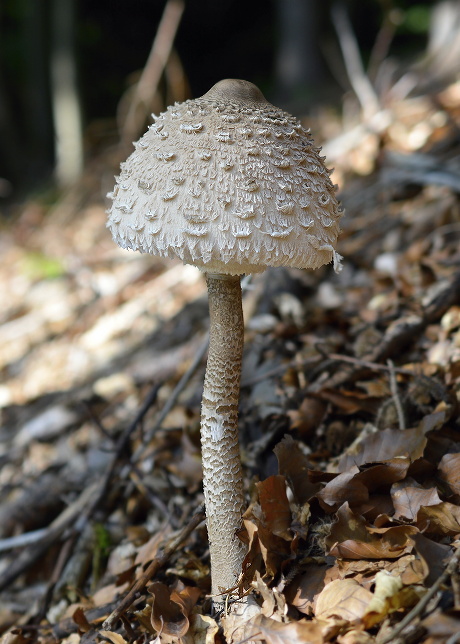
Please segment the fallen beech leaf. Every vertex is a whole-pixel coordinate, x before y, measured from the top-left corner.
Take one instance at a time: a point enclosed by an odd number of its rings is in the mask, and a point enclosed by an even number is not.
[[[425,489],[411,479],[407,479],[394,484],[391,489],[391,496],[395,510],[394,519],[399,520],[405,519],[410,521],[414,521],[421,506],[429,506],[439,504],[441,501],[436,488]]]
[[[101,630],[100,634],[114,644],[128,644],[127,640],[125,639],[119,634],[109,631]]]
[[[305,435],[310,434],[321,424],[327,409],[327,403],[317,398],[310,396],[306,396],[298,409],[289,410],[287,414],[290,419],[290,429],[293,430],[293,429],[297,430],[297,435],[303,438]]]
[[[374,637],[373,637],[364,631],[352,629],[343,635],[339,635],[337,638],[337,644],[373,644],[375,641]]]
[[[251,582],[253,587],[261,596],[262,600],[261,613],[267,617],[273,617],[279,621],[281,621],[287,614],[287,608],[285,596],[277,590],[269,587],[263,580],[259,572],[257,572],[255,581]]]
[[[347,451],[340,459],[338,469],[342,472],[347,470],[354,465],[360,466],[366,463],[377,463],[387,461],[396,457],[407,456],[413,461],[422,456],[427,442],[424,431],[419,427],[412,429],[400,430],[386,429],[372,434],[366,437],[351,450]]]
[[[145,566],[153,560],[157,556],[160,544],[163,542],[166,535],[167,529],[162,529],[153,535],[148,541],[138,548],[138,549],[134,563],[137,565]]]
[[[210,616],[193,613],[190,617],[190,626],[186,637],[190,639],[193,644],[214,644],[216,636],[219,630],[219,627],[214,619]]]
[[[275,535],[264,527],[263,525],[259,525],[258,531],[258,535],[260,550],[265,564],[266,572],[269,578],[272,579],[277,575],[281,568],[282,562],[295,555],[291,551],[290,543],[284,539]]]
[[[341,559],[337,560],[337,567],[339,572],[340,578],[352,578],[362,585],[367,588],[374,582],[375,576],[378,572],[384,570],[395,576],[400,576],[405,585],[412,583],[423,583],[425,576],[422,570],[422,564],[418,558],[413,554],[403,555],[397,559],[387,560],[351,560]]]
[[[351,623],[358,623],[366,612],[368,604],[372,598],[372,593],[368,590],[364,588],[353,579],[344,579],[330,582],[322,591],[317,599],[316,606],[316,616],[319,618],[325,618],[336,616],[346,620]]]
[[[345,503],[338,509],[336,521],[332,523],[329,535],[326,538],[326,545],[330,547],[335,544],[345,541],[353,537],[359,541],[364,541],[369,538],[369,534],[366,528],[367,524],[363,517],[353,512],[350,508],[348,503]]]
[[[88,621],[85,615],[84,611],[80,606],[73,612],[72,617],[73,621],[77,624],[80,630],[85,633],[91,630],[91,626]]]
[[[368,500],[369,494],[367,487],[356,477],[360,470],[354,465],[348,472],[344,472],[338,475],[332,480],[321,490],[316,495],[321,505],[326,512],[332,512],[346,501],[351,505],[361,504]]]
[[[408,457],[397,457],[381,463],[363,465],[359,468],[353,465],[348,471],[339,474],[327,483],[323,489],[316,495],[322,506],[326,511],[333,511],[346,500],[351,507],[358,506],[362,507],[369,503],[369,493],[375,490],[384,488],[404,478],[410,466],[411,462]]]
[[[147,589],[153,598],[151,621],[153,628],[159,633],[170,635],[177,637],[181,637],[187,633],[189,626],[189,621],[188,617],[201,592],[198,588],[186,587],[180,591],[172,591],[164,584],[160,582],[154,582]]]
[[[441,471],[441,479],[447,483],[454,494],[460,495],[460,453],[445,454],[440,462],[438,469]]]
[[[425,534],[433,534],[454,536],[460,532],[460,507],[447,502],[442,502],[436,505],[422,506],[419,510],[416,519],[416,526]]]
[[[437,609],[426,617],[421,623],[426,630],[429,637],[427,641],[431,644],[446,643],[450,640],[454,644],[456,639],[458,641],[458,634],[460,631],[460,616],[458,611],[452,611],[452,614],[447,614],[441,610]]]
[[[397,457],[378,463],[373,464],[371,463],[361,466],[359,474],[357,476],[358,480],[364,484],[370,492],[390,485],[405,478],[411,463],[410,457]]]
[[[318,484],[310,482],[308,475],[310,465],[307,458],[296,441],[290,435],[286,435],[274,448],[274,452],[277,458],[279,473],[285,476],[293,493],[296,502],[301,506],[312,498],[320,488]]]
[[[405,525],[386,528],[376,528],[368,524],[363,517],[353,513],[346,502],[337,512],[337,521],[332,525],[330,533],[326,540],[326,544],[330,548],[329,553],[334,556],[353,559],[370,559],[397,558],[411,551],[413,547],[411,535],[418,532],[418,528],[413,526]]]
[[[359,505],[353,506],[353,510],[356,514],[361,515],[368,521],[376,523],[374,522],[381,520],[383,516],[391,516],[394,511],[394,507],[391,498],[388,494],[371,494],[368,500]]]
[[[290,528],[292,520],[290,507],[286,491],[286,480],[284,476],[280,475],[274,475],[261,482],[256,484],[259,497],[259,501],[263,514],[263,522],[266,528],[274,534],[287,540],[292,540],[292,535]]]
[[[318,397],[331,403],[340,409],[344,414],[353,414],[363,410],[373,414],[377,411],[378,407],[381,403],[380,398],[371,398],[367,393],[339,391],[323,389],[316,393]]]
[[[130,584],[129,582],[125,582],[125,583],[121,585],[111,584],[104,586],[95,592],[92,596],[92,601],[94,606],[102,606],[109,603],[113,601],[119,596],[124,593],[128,591]]]
[[[436,411],[424,417],[420,423],[419,427],[423,432],[425,434],[436,429],[439,429],[445,424],[447,413],[443,410],[439,411]]]
[[[254,642],[262,642],[266,644],[297,644],[304,642],[310,644],[322,644],[326,641],[324,636],[323,631],[327,625],[318,621],[300,621],[289,623],[284,623],[268,618],[263,615],[258,615],[248,621],[242,626],[229,622],[228,617],[223,620],[224,626],[224,634],[228,644],[236,644],[243,641]]]
[[[260,513],[260,506],[254,504],[245,512],[243,521],[249,538],[249,545],[248,552],[243,563],[243,569],[245,572],[245,582],[250,584],[254,577],[255,571],[261,569],[261,560],[265,565],[266,574],[268,578],[273,579],[279,571],[282,562],[290,558],[295,555],[291,550],[292,543],[272,533],[254,513]]]
[[[326,564],[310,564],[304,574],[297,577],[290,583],[285,592],[286,599],[288,603],[295,607],[304,614],[309,615],[313,613],[315,603],[317,598],[325,585],[326,574],[331,567]]]
[[[430,539],[420,533],[413,536],[416,551],[419,556],[424,570],[425,584],[430,587],[444,571],[447,562],[452,555],[452,548],[446,545],[438,543]]]

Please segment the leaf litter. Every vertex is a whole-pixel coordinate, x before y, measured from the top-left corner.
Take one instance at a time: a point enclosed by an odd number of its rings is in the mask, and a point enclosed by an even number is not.
[[[238,588],[249,600],[221,616],[210,614],[208,545],[203,521],[199,443],[199,406],[204,366],[195,358],[206,334],[207,304],[200,272],[179,264],[127,253],[115,247],[106,233],[104,206],[93,169],[82,177],[79,187],[49,209],[35,199],[23,205],[2,231],[0,281],[7,295],[2,313],[0,464],[0,643],[5,644],[41,643],[226,642],[381,644],[394,641],[453,642],[460,628],[459,538],[460,534],[460,228],[458,142],[460,87],[456,82],[438,93],[436,104],[423,96],[392,103],[392,121],[375,148],[363,134],[349,155],[342,156],[332,140],[326,147],[334,159],[347,213],[339,250],[346,258],[343,272],[336,276],[326,267],[314,273],[278,270],[256,277],[245,296],[247,331],[240,417],[242,452],[249,503],[239,537],[249,545]],[[432,124],[422,144],[413,148],[408,132],[422,122]],[[180,382],[178,398],[158,427],[158,419]],[[97,161],[101,178],[113,164],[108,154]]]

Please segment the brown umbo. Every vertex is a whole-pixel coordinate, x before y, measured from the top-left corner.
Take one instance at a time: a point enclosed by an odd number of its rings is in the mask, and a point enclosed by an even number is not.
[[[308,131],[292,116],[269,103],[257,87],[247,81],[228,79],[218,83],[202,97],[169,107],[135,145],[136,149],[123,165],[114,190],[109,196],[113,201],[107,224],[120,247],[168,257],[176,257],[199,268],[206,273],[210,312],[210,344],[203,396],[201,431],[204,489],[211,557],[212,593],[217,595],[235,586],[245,554],[245,548],[235,535],[240,526],[244,496],[238,441],[237,419],[243,338],[243,323],[240,277],[244,274],[262,271],[269,266],[316,268],[333,261],[336,271],[340,268],[340,256],[334,251],[342,211],[336,199],[336,189]]]

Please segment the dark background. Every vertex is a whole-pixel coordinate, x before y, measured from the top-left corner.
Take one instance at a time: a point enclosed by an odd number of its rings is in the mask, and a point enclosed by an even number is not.
[[[0,176],[2,180],[0,194],[5,201],[41,187],[52,179],[56,153],[51,94],[50,63],[59,29],[55,17],[57,3],[65,4],[71,26],[69,46],[73,52],[77,74],[78,99],[81,107],[86,159],[117,138],[117,130],[115,118],[121,97],[135,81],[147,58],[166,3],[161,0],[3,0],[0,6]],[[340,106],[340,99],[348,86],[332,21],[331,0],[187,0],[174,47],[187,79],[187,93],[194,97],[203,94],[217,81],[226,77],[244,78],[258,84],[270,100],[299,115],[307,112],[320,102]],[[402,64],[415,58],[425,45],[432,1],[390,0],[357,0],[341,3],[346,7],[364,62],[368,59],[382,24],[391,22],[394,33],[390,53]]]

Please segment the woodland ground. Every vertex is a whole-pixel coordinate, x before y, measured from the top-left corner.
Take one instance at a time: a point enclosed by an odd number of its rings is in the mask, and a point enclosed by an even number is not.
[[[275,269],[254,278],[245,289],[246,336],[240,415],[242,455],[249,504],[241,536],[250,544],[242,590],[252,593],[257,605],[248,616],[210,616],[207,536],[203,523],[199,437],[199,410],[205,358],[207,303],[203,276],[194,268],[117,249],[105,228],[104,195],[111,187],[118,159],[112,149],[90,162],[79,184],[50,205],[44,197],[29,200],[2,229],[0,279],[2,298],[0,341],[2,426],[0,433],[0,643],[105,642],[297,642],[357,644],[393,642],[460,642],[460,266],[460,87],[457,83],[437,93],[395,102],[380,115],[385,124],[372,132],[357,125],[348,139],[340,138],[337,119],[324,115],[311,124],[315,137],[329,140],[325,149],[346,210],[338,251],[345,257],[343,271],[336,276],[329,266],[315,272]]]

